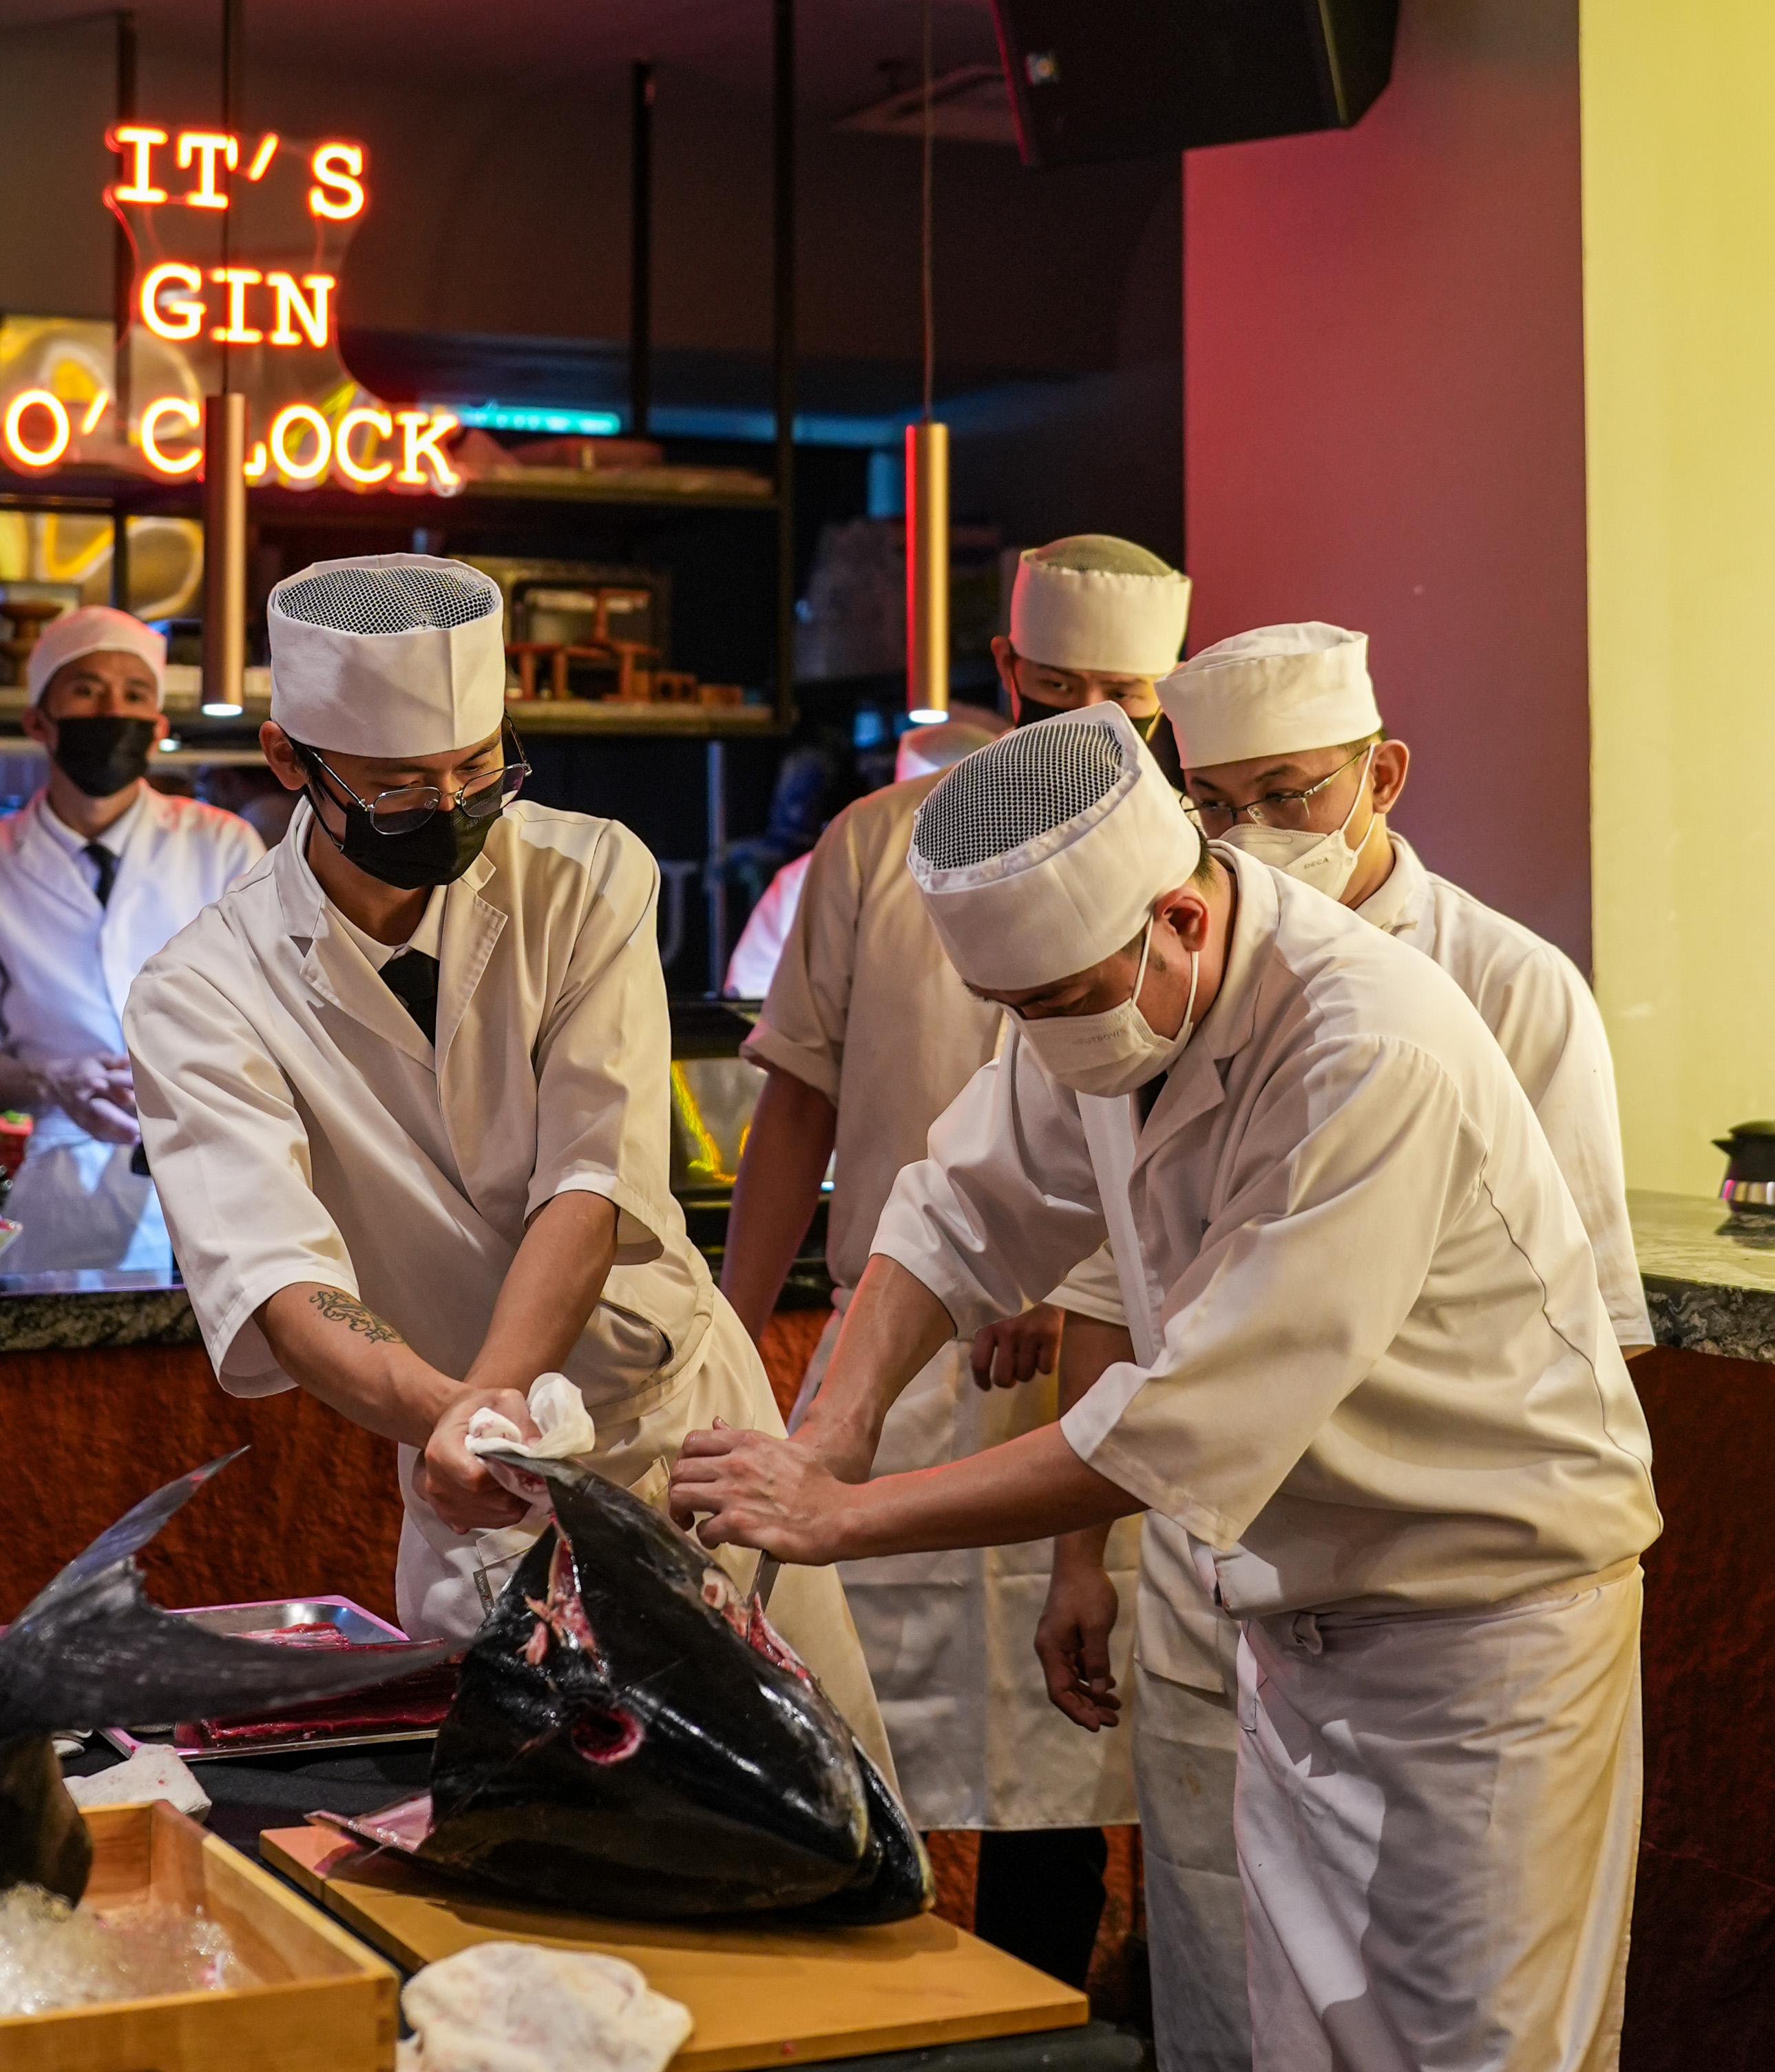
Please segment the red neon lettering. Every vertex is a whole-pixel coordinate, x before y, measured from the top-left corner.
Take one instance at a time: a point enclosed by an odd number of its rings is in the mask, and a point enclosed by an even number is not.
[[[47,390],[38,388],[22,391],[11,400],[0,423],[0,439],[10,455],[21,467],[41,471],[53,466],[67,451],[72,431],[66,409],[60,400]],[[48,442],[36,446],[27,442],[23,424],[27,410],[43,410],[50,419]]]
[[[337,282],[335,276],[317,273],[303,275],[300,286],[288,272],[273,271],[265,278],[276,295],[276,322],[269,335],[269,343],[281,346],[298,346],[303,341],[294,325],[298,323],[311,344],[319,348],[327,345],[330,333],[330,296]],[[305,302],[301,289],[309,289],[312,300]]]
[[[268,170],[281,141],[276,132],[268,132],[262,138],[247,169],[244,177],[250,183],[257,183]]]
[[[393,472],[393,462],[385,459],[369,465],[360,462],[351,450],[351,438],[360,426],[370,428],[380,440],[392,438],[394,426],[389,413],[379,409],[360,408],[347,412],[340,421],[335,442],[335,459],[339,470],[350,482],[368,487],[384,480]]]
[[[170,340],[187,340],[197,336],[201,328],[203,311],[202,302],[191,298],[202,287],[202,275],[196,268],[176,262],[165,262],[151,269],[142,278],[138,302],[145,323],[155,335]],[[171,288],[183,291],[162,303],[162,293]]]
[[[167,191],[152,184],[150,158],[154,146],[168,142],[167,132],[159,128],[129,125],[117,126],[108,134],[107,142],[112,150],[130,152],[130,175],[125,183],[112,189],[113,199],[119,203],[160,204],[168,200]]]
[[[457,427],[458,421],[446,411],[433,414],[419,411],[405,411],[395,413],[395,421],[401,428],[403,443],[403,465],[394,479],[402,484],[424,485],[428,479],[418,465],[422,456],[433,470],[432,479],[446,488],[457,487],[460,479],[437,443],[440,438]]]
[[[256,344],[262,342],[265,335],[259,329],[247,326],[244,319],[244,302],[247,286],[261,282],[265,277],[256,269],[231,266],[211,269],[211,279],[227,286],[228,293],[227,322],[211,332],[213,341],[229,344]]]
[[[274,417],[269,432],[270,458],[279,473],[295,481],[314,481],[325,472],[331,458],[332,439],[330,429],[319,412],[310,405],[299,403],[288,405]],[[298,461],[290,455],[290,438],[300,429],[312,433],[317,442],[313,457],[309,461]]]
[[[177,477],[191,473],[200,464],[201,448],[195,446],[181,456],[166,453],[159,442],[162,420],[181,419],[188,430],[195,433],[201,421],[201,411],[195,403],[178,397],[162,397],[151,403],[142,415],[139,435],[142,449],[150,466],[163,475]]]
[[[312,215],[335,220],[347,220],[363,212],[368,198],[361,179],[366,156],[361,146],[335,141],[317,146],[310,162],[316,184],[309,190],[308,202]]]
[[[261,440],[255,440],[242,470],[248,482],[257,482],[263,479],[267,469],[268,462],[265,442]]]
[[[224,158],[230,171],[238,164],[239,146],[235,137],[214,133],[181,132],[177,139],[176,160],[180,170],[189,169],[195,160],[199,179],[197,187],[183,197],[186,206],[219,211],[228,207],[228,198],[216,185],[217,158]]]

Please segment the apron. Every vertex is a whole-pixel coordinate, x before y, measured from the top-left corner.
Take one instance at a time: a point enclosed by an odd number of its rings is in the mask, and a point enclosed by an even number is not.
[[[14,1184],[5,1214],[21,1227],[20,1235],[6,1251],[4,1272],[28,1275],[88,1269],[170,1272],[173,1264],[171,1241],[152,1182],[131,1170],[133,1147],[105,1143],[70,1131],[71,1141],[50,1145],[34,1141]]]
[[[873,1558],[838,1564],[894,1754],[907,1811],[920,1829],[1063,1828],[1132,1823],[1136,1818],[1128,1725],[1090,1736],[1051,1704],[1034,1651],[1034,1632],[1047,1597],[1052,1541],[1022,1545]],[[1052,1377],[1010,1389],[977,1390],[972,1383],[967,1342],[947,1345],[911,1381],[889,1412],[872,1473],[879,1477],[964,1458],[1054,1420],[1056,1404]],[[1138,1518],[1120,1521],[1111,1533],[1107,1561],[1122,1604],[1112,1642],[1112,1666],[1124,1704],[1128,1700],[1140,1528]],[[844,1290],[810,1362],[790,1423],[798,1423],[821,1384],[850,1294]]]

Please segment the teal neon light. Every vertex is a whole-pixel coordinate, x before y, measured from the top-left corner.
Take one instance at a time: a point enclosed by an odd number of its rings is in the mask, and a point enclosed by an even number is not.
[[[462,426],[491,430],[556,435],[610,436],[620,433],[622,421],[615,412],[513,405],[491,402],[483,405],[446,406]]]

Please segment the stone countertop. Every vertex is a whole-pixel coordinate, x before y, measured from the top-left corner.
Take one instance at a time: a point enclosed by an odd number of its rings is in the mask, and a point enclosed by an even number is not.
[[[1743,1359],[1775,1362],[1775,1215],[1731,1215],[1717,1199],[1630,1191],[1629,1201],[1636,1252],[1658,1344]]]
[[[1629,1194],[1634,1241],[1659,1344],[1735,1358],[1775,1363],[1775,1219],[1731,1218],[1718,1202],[1706,1198],[1639,1192]],[[157,1273],[88,1271],[27,1277],[0,1274],[0,1352],[196,1343],[199,1334],[184,1290],[177,1280]],[[819,1302],[828,1292],[811,1270],[807,1286],[786,1291],[786,1301],[795,1306]]]

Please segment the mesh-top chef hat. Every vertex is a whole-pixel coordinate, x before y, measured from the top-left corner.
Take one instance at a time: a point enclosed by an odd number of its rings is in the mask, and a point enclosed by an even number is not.
[[[1046,985],[1086,969],[1121,948],[1141,931],[1155,897],[1186,882],[1200,859],[1200,839],[1165,776],[1119,705],[1104,704],[1013,731],[955,764],[925,799],[914,820],[908,862],[946,953],[965,981],[992,990],[1014,991]]]
[[[1139,546],[1110,535],[1072,536],[1025,552],[1019,558],[1010,606],[1009,639],[1018,656],[1054,668],[1154,679],[1174,668],[1182,646],[1192,588],[1189,578]]]
[[[271,717],[294,738],[321,750],[386,758],[446,754],[484,741],[500,727],[504,713],[505,665],[502,594],[492,578],[461,562],[416,555],[391,555],[319,562],[274,586],[267,604],[272,671]]]
[[[30,703],[37,703],[56,672],[69,663],[98,652],[121,652],[132,654],[146,664],[154,674],[158,691],[163,691],[166,646],[166,637],[130,614],[108,606],[92,606],[71,610],[48,623],[30,652],[27,663],[27,686]]]
[[[1367,636],[1320,622],[1270,626],[1231,637],[1202,651],[1157,685],[1160,701],[1173,727],[1185,769],[1197,770],[1265,755],[1288,754],[1355,742],[1381,730],[1381,722],[1367,667]]]

